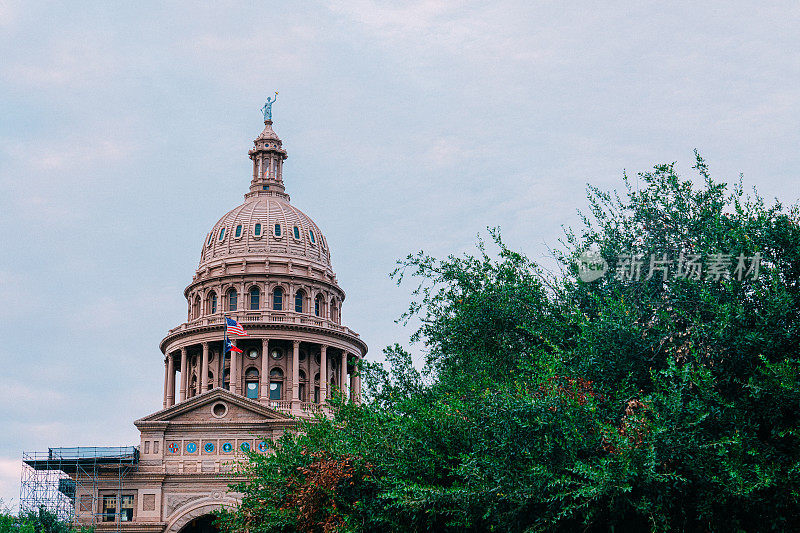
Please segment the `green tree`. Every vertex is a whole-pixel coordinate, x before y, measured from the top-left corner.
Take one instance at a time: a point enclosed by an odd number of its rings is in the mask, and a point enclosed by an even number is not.
[[[419,282],[405,319],[420,325],[412,339],[425,347],[425,373],[415,370],[409,354],[397,344],[384,350],[389,365],[363,364],[365,402],[358,406],[333,400],[334,419],[305,422],[282,438],[272,455],[251,454],[242,468],[247,480],[232,488],[244,495],[241,507],[221,514],[220,524],[230,532],[325,531],[605,531],[612,527],[627,531],[788,531],[800,513],[800,442],[797,428],[800,412],[800,218],[797,206],[768,205],[757,195],[746,195],[740,182],[731,190],[713,180],[703,159],[696,157],[697,184],[679,177],[671,164],[640,175],[638,188],[625,177],[623,195],[589,188],[589,210],[579,231],[567,231],[558,258],[564,268],[560,276],[545,276],[533,262],[504,246],[498,231],[490,231],[496,254],[479,241],[477,254],[437,259],[420,252],[400,262],[394,278]],[[729,259],[731,276],[716,276],[707,266],[698,279],[691,275],[647,276],[647,263],[639,280],[616,275],[629,267],[624,255],[649,257]],[[609,274],[591,283],[580,279],[577,261],[590,245],[609,261]],[[759,272],[743,275],[760,253]],[[740,254],[746,260],[740,276],[734,271]]]
[[[32,511],[22,512],[16,515],[0,499],[0,533],[91,533],[92,528],[78,527],[72,524],[59,519],[56,515],[48,510],[44,507],[40,507],[37,511]]]

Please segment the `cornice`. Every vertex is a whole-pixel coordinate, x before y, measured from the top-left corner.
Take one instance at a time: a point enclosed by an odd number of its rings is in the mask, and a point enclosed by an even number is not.
[[[243,324],[250,334],[250,338],[269,338],[269,331],[291,332],[289,331],[311,333],[323,337],[339,339],[353,345],[359,346],[362,350],[360,356],[365,356],[368,349],[366,343],[356,336],[342,331],[313,325],[281,322],[248,322]],[[166,347],[170,344],[185,338],[190,338],[201,334],[217,332],[222,332],[224,327],[221,323],[211,325],[201,325],[188,327],[184,330],[173,332],[164,337],[159,345],[161,352],[166,355]],[[343,349],[339,345],[333,347]],[[198,343],[204,342],[198,339]],[[257,332],[262,334],[253,334]]]

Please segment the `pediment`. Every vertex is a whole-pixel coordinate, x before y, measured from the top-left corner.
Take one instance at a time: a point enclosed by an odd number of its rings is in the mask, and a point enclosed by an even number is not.
[[[270,421],[289,421],[293,418],[286,414],[249,399],[236,395],[225,389],[216,388],[190,399],[137,420],[133,423],[138,427],[150,425],[162,425],[166,423],[203,423],[207,422],[230,423],[256,423]]]

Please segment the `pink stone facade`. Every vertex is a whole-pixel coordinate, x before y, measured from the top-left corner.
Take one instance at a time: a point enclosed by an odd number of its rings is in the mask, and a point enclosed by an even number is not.
[[[75,499],[77,521],[94,525],[100,531],[160,532],[199,531],[198,520],[220,506],[236,504],[237,496],[226,491],[234,478],[228,474],[247,449],[270,454],[273,442],[300,417],[326,416],[325,399],[335,391],[358,403],[361,384],[356,367],[368,350],[359,335],[341,323],[341,311],[345,296],[331,267],[329,245],[318,225],[291,204],[283,182],[283,165],[287,155],[269,120],[248,155],[253,163],[250,189],[243,204],[225,214],[204,237],[198,267],[184,293],[187,300],[187,321],[170,330],[160,344],[164,367],[163,409],[134,422],[141,433],[138,466],[126,474],[121,491],[117,474],[105,473],[91,493],[78,491]],[[249,336],[229,336],[244,353],[231,352],[222,357],[225,316],[241,323]],[[118,511],[113,520],[97,520],[112,501],[116,506],[134,509],[124,521]]]

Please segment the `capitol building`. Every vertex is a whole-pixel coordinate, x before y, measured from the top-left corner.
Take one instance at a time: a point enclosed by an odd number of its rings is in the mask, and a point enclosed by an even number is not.
[[[164,368],[163,409],[134,421],[141,435],[139,445],[119,448],[56,448],[24,454],[20,504],[23,510],[46,506],[65,519],[103,531],[124,531],[140,533],[190,533],[214,531],[211,513],[225,505],[236,505],[238,496],[226,490],[235,479],[233,468],[246,452],[270,453],[273,441],[303,418],[329,415],[325,400],[334,394],[342,394],[351,401],[360,402],[360,379],[356,368],[368,349],[357,333],[341,323],[345,295],[332,268],[329,243],[315,222],[291,203],[282,177],[287,153],[272,126],[271,105],[265,113],[264,128],[247,154],[252,162],[250,185],[242,204],[224,214],[202,238],[199,264],[184,292],[187,304],[186,321],[169,330],[160,344]],[[226,317],[239,323],[247,335],[227,334],[233,349],[225,350]]]

